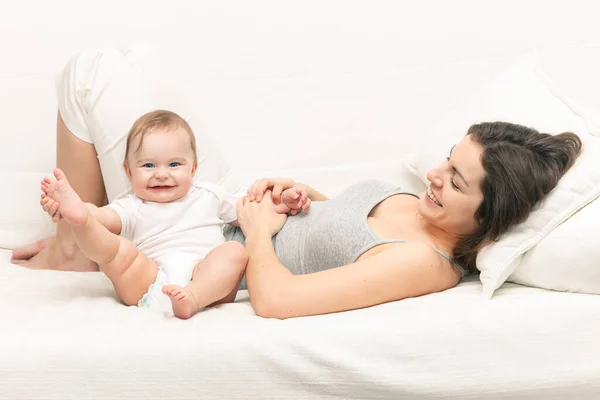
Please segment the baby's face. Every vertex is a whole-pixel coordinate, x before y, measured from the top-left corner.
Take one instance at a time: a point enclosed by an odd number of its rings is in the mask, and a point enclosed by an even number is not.
[[[139,142],[138,137],[133,141],[125,166],[125,170],[131,181],[133,192],[140,198],[144,200],[164,203],[174,201],[186,195],[190,189],[197,166],[194,162],[194,156],[189,136],[184,129],[177,128],[166,132],[153,132],[146,134],[141,147],[137,150]]]

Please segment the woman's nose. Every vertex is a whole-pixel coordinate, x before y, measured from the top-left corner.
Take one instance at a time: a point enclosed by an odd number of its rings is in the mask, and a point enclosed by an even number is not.
[[[428,172],[426,176],[427,180],[430,181],[433,186],[440,187],[443,185],[443,180],[440,175],[438,170],[437,169],[433,169]]]

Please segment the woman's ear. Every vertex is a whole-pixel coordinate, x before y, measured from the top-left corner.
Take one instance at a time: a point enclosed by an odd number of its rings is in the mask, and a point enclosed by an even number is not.
[[[129,179],[131,179],[131,171],[127,162],[125,161],[124,160],[123,166],[126,174]]]

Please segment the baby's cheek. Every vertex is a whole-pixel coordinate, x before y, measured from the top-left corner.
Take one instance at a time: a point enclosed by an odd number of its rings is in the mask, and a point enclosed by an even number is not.
[[[138,177],[139,178],[134,178],[132,181],[132,186],[135,190],[139,190],[138,191],[146,188],[147,186],[147,182],[143,180]]]
[[[138,195],[142,193],[146,190],[147,185],[139,181],[134,181],[133,183],[132,181],[132,186],[134,193],[138,194]]]
[[[180,185],[185,187],[190,188],[193,182],[193,180],[192,176],[186,176],[181,178],[180,181]]]

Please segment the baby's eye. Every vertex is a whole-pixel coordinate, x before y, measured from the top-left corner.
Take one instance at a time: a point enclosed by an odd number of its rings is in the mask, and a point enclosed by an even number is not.
[[[152,163],[146,163],[141,166],[144,168],[154,168],[154,164]]]
[[[171,162],[169,165],[169,167],[177,167],[181,165],[179,162]]]

